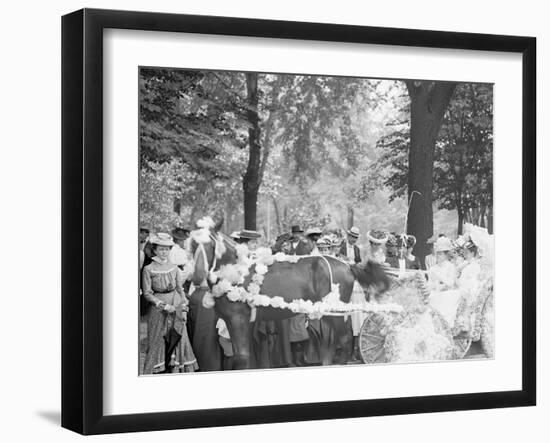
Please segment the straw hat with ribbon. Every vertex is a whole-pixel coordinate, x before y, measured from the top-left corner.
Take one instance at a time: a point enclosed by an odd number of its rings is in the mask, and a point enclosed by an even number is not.
[[[315,227],[314,228],[310,228],[306,230],[306,234],[305,232],[306,237],[314,235],[322,235],[322,229]]]
[[[383,231],[377,230],[371,230],[367,232],[367,237],[370,242],[376,244],[384,244],[388,241],[389,237],[387,233]]]
[[[434,245],[434,248],[435,252],[446,252],[450,251],[454,248],[450,239],[444,236],[442,236],[437,239]]]
[[[239,238],[244,239],[249,239],[247,240],[253,239],[257,239],[261,237],[261,235],[259,232],[252,230],[248,230],[244,229],[246,230],[241,230],[239,233]]]
[[[165,233],[157,233],[150,238],[150,242],[154,245],[162,246],[166,246],[170,247],[174,246],[174,243],[172,238],[169,234]]]

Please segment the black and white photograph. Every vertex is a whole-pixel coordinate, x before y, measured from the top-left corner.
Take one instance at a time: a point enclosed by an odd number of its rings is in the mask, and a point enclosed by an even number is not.
[[[89,1],[8,2],[3,25],[2,156],[3,307],[2,442],[73,442],[92,435],[96,442],[130,439],[135,443],[169,439],[225,443],[338,442],[347,438],[388,442],[541,441],[548,427],[550,384],[543,381],[550,365],[550,323],[544,315],[549,293],[550,207],[550,155],[544,155],[544,123],[550,116],[550,88],[541,87],[550,70],[550,30],[543,3],[528,0],[514,9],[503,3],[467,0],[444,7],[436,0],[377,2],[222,1],[180,2],[133,0]]]
[[[217,371],[301,369],[329,366],[464,362],[495,358],[495,328],[493,178],[493,84],[484,82],[352,77],[287,73],[188,69],[181,67],[139,66],[139,232],[135,233],[140,255],[135,277],[139,280],[139,376]]]

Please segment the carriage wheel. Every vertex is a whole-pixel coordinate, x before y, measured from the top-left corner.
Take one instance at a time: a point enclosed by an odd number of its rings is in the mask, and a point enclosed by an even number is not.
[[[367,364],[382,363],[386,363],[387,361],[384,344],[389,327],[393,322],[395,316],[384,315],[377,313],[371,313],[366,318],[359,333],[359,348],[362,361]]]
[[[470,347],[472,343],[472,337],[460,335],[453,337],[454,346],[455,358],[460,359],[464,358]]]

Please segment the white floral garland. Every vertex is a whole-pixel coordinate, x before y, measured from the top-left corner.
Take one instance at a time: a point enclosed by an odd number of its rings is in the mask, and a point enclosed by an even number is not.
[[[205,294],[202,305],[206,308],[213,308],[216,299],[225,295],[231,302],[247,302],[251,308],[264,307],[271,307],[281,309],[287,309],[294,313],[307,314],[311,319],[320,318],[325,315],[338,315],[361,311],[366,312],[400,312],[404,309],[400,305],[391,303],[379,304],[365,302],[361,303],[346,303],[340,300],[339,284],[332,284],[330,292],[320,301],[316,302],[300,299],[287,302],[280,296],[270,297],[260,293],[262,284],[269,267],[275,262],[286,262],[295,263],[299,260],[308,256],[287,255],[280,253],[272,254],[270,248],[260,248],[253,253],[254,258],[249,257],[249,251],[246,245],[236,245],[237,259],[237,264],[224,265],[218,271],[210,273],[209,278],[210,282],[214,284],[212,291]],[[255,265],[255,273],[246,289],[242,285],[249,274],[251,265]]]
[[[435,330],[435,322],[431,314],[430,310],[426,310],[422,313],[410,312],[407,317],[398,324],[393,326],[388,334],[384,345],[387,357],[389,362],[406,362],[429,361],[447,360],[451,358],[453,354],[453,344],[448,336],[442,331]]]

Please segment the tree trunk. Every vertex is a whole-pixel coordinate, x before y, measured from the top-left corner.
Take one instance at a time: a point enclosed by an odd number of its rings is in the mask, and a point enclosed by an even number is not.
[[[462,235],[463,232],[464,216],[462,208],[458,208],[458,218],[457,235]]]
[[[486,207],[485,205],[481,205],[480,210],[480,221],[479,226],[486,228]]]
[[[493,233],[493,210],[492,206],[489,206],[487,210],[487,225],[488,233],[492,235]]]
[[[230,232],[234,230],[233,223],[233,217],[234,219],[233,212],[234,212],[233,207],[229,198],[226,201],[224,218],[226,225],[226,229]]]
[[[280,217],[279,209],[278,204],[276,198],[272,194],[272,201],[275,213],[276,222],[277,228],[277,233],[280,234],[282,233],[282,225]]]
[[[347,211],[347,227],[348,231],[350,228],[354,226],[354,210],[352,206],[348,206]]]
[[[247,101],[248,107],[246,113],[247,119],[249,123],[248,133],[249,137],[249,158],[246,172],[243,178],[244,206],[244,225],[245,229],[256,230],[257,216],[257,205],[258,193],[261,181],[260,176],[261,151],[260,140],[260,131],[258,109],[258,73],[246,73]]]
[[[179,198],[175,198],[173,204],[173,209],[176,214],[181,215],[181,201]]]
[[[446,82],[413,81],[409,79],[406,83],[411,102],[410,146],[409,154],[408,197],[412,198],[407,223],[407,232],[414,235],[417,240],[414,252],[422,264],[427,253],[427,241],[433,234],[433,168],[435,145],[445,111],[456,87],[456,83]]]

